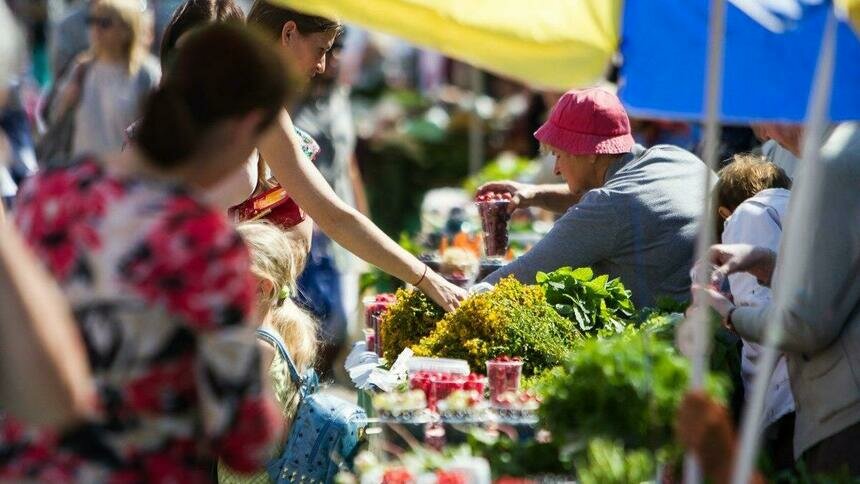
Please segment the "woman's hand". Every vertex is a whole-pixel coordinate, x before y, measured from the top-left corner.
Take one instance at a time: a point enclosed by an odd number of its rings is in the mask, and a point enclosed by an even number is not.
[[[516,182],[514,181],[499,181],[485,184],[478,188],[476,195],[481,195],[488,192],[499,193],[510,193],[512,197],[511,202],[508,207],[508,212],[511,213],[517,209],[522,208],[526,208],[531,207],[537,191],[535,185]]]
[[[770,286],[771,281],[776,261],[776,255],[771,249],[745,244],[717,244],[710,248],[707,257],[710,262],[719,267],[712,272],[712,278],[724,277],[734,273],[746,272],[756,277],[762,285]]]
[[[467,291],[450,283],[441,276],[433,271],[428,269],[427,273],[424,278],[417,286],[423,293],[429,297],[447,312],[451,312],[459,307],[461,301],[465,299],[468,295]]]

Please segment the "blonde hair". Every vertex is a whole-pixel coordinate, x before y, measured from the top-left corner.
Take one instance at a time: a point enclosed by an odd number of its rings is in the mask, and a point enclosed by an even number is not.
[[[145,59],[147,52],[144,42],[146,24],[145,13],[145,4],[139,0],[99,0],[94,3],[94,12],[105,13],[113,16],[129,31],[129,38],[123,48],[123,53],[127,63],[126,67],[129,74],[133,75],[137,73]],[[94,47],[91,47],[89,54],[94,58],[97,53]]]
[[[722,206],[732,210],[736,208],[747,199],[766,189],[777,188],[791,189],[792,184],[791,180],[782,168],[761,156],[748,153],[734,155],[730,164],[719,171],[719,177],[715,189],[717,200],[717,207]]]
[[[312,366],[316,357],[317,343],[316,324],[309,314],[297,306],[288,295],[295,292],[296,280],[304,267],[306,259],[306,251],[284,232],[268,222],[252,221],[239,224],[237,229],[249,248],[251,259],[251,271],[258,278],[269,282],[274,290],[268,294],[263,294],[260,306],[269,309],[271,316],[271,324],[283,340],[297,367],[302,371]]]

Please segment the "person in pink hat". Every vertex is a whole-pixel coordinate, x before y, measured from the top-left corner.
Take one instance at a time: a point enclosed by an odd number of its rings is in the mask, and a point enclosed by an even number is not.
[[[567,183],[551,185],[533,185],[507,181],[489,183],[479,188],[479,194],[489,192],[509,192],[513,200],[510,209],[540,207],[563,214],[547,235],[526,254],[487,277],[486,282],[493,283],[511,274],[521,281],[531,283],[539,271],[550,271],[566,266],[577,267],[590,266],[597,272],[620,278],[632,292],[635,304],[640,307],[652,305],[658,297],[667,296],[682,300],[688,297],[690,284],[689,271],[693,261],[693,247],[698,228],[697,218],[703,210],[704,190],[702,181],[706,165],[693,154],[675,146],[659,145],[647,149],[633,141],[627,112],[614,94],[599,88],[567,91],[553,108],[548,120],[534,135],[556,157],[555,172]]]

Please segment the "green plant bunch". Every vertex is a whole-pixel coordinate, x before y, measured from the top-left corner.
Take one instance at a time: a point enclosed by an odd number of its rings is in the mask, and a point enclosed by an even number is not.
[[[560,458],[560,450],[554,442],[541,442],[533,438],[515,438],[503,432],[492,432],[482,429],[474,429],[468,432],[467,441],[473,455],[484,457],[489,463],[493,478],[512,477],[520,478],[541,475],[573,476],[573,462]]]
[[[723,327],[720,316],[712,309],[710,315],[711,345],[709,356],[709,366],[711,371],[722,375],[729,379],[731,384],[730,393],[734,401],[743,384],[741,377],[741,356],[738,337]],[[652,335],[658,339],[671,345],[675,344],[676,334],[678,327],[685,319],[684,313],[676,312],[665,312],[659,309],[655,309],[649,312],[640,312],[640,330]]]
[[[647,450],[642,449],[627,451],[620,442],[615,442],[604,439],[594,439],[589,443],[584,457],[577,460],[576,470],[579,484],[637,484],[654,481],[657,468],[657,462],[653,453]]]
[[[382,345],[384,357],[390,361],[394,361],[401,351],[417,343],[425,336],[431,333],[437,323],[445,315],[444,310],[433,302],[421,292],[417,290],[399,289],[396,293],[394,302],[382,316],[379,325],[379,340]]]
[[[585,443],[594,438],[606,438],[623,441],[628,448],[647,448],[654,451],[671,445],[673,421],[677,408],[688,385],[690,370],[688,361],[677,353],[672,346],[630,326],[622,334],[606,339],[590,338],[576,347],[559,367],[548,372],[537,385],[538,392],[544,400],[539,410],[541,421],[557,440],[567,446],[582,449]],[[725,399],[725,383],[723,379],[709,376],[706,387],[719,399]]]
[[[503,153],[500,156],[484,165],[479,172],[465,179],[463,183],[463,187],[466,192],[472,194],[476,192],[479,187],[485,183],[502,180],[508,180],[521,181],[539,171],[539,163],[524,157],[515,156],[508,153]]]
[[[549,273],[539,272],[536,277],[537,283],[545,288],[547,301],[559,314],[569,319],[585,334],[596,335],[603,330],[609,334],[621,332],[635,313],[630,291],[627,290],[618,278],[610,280],[607,275],[595,276],[593,270],[587,267],[575,269],[564,267]]]
[[[433,331],[412,348],[416,355],[466,359],[472,368],[481,371],[487,360],[503,355],[516,356],[523,358],[523,375],[530,376],[559,364],[564,356],[575,341],[581,338],[581,334],[570,321],[560,316],[547,304],[543,288],[535,285],[523,285],[511,276],[500,281],[493,290],[472,296],[464,301],[458,309],[446,315]]]

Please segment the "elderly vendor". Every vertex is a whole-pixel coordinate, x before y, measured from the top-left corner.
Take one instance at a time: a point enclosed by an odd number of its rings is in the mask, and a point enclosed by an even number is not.
[[[539,207],[565,214],[555,222],[550,232],[525,255],[488,276],[484,281],[494,283],[510,274],[525,283],[534,282],[537,272],[554,270],[566,266],[577,267],[590,266],[597,272],[620,278],[632,293],[635,304],[640,307],[651,305],[662,295],[680,300],[688,298],[695,240],[699,226],[697,220],[703,209],[705,190],[703,179],[707,166],[693,154],[675,146],[659,145],[647,149],[635,143],[630,132],[630,123],[625,110],[615,95],[599,88],[567,92],[554,107],[548,120],[534,135],[556,158],[555,171],[565,179],[566,185],[530,185],[512,182],[489,183],[478,192],[510,192],[513,199],[512,208]]]

